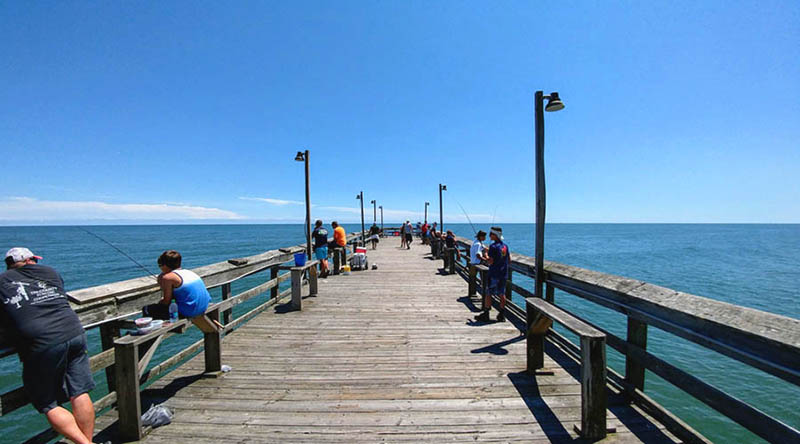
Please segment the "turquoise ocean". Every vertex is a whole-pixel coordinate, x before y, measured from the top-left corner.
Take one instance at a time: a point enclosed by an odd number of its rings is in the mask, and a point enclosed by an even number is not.
[[[716,224],[547,224],[546,229],[545,259],[636,279],[701,296],[800,319],[800,225]],[[167,248],[181,251],[187,269],[304,242],[303,226],[296,225],[180,225],[92,226],[86,228],[109,241],[157,274],[156,257]],[[648,340],[649,351],[796,428],[800,428],[800,388],[652,327]],[[15,246],[26,246],[45,258],[42,263],[56,268],[62,274],[68,291],[142,276],[144,271],[120,253],[74,226],[42,226],[34,227],[0,227],[0,251]],[[646,392],[713,441],[722,443],[761,442],[758,438],[648,372]],[[44,428],[47,422],[30,405],[0,418],[0,443],[20,443]],[[573,296],[556,292],[556,302],[624,338],[626,326],[624,316]],[[504,224],[505,241],[514,252],[534,256],[534,224]],[[21,384],[20,364],[15,356],[0,360],[0,392],[5,392]],[[165,342],[151,366],[201,337],[196,331]],[[234,293],[263,282],[263,274],[234,283]],[[471,238],[474,229],[470,224],[445,224],[459,235]],[[611,367],[623,373],[625,361],[611,349],[607,350]],[[96,399],[105,394],[102,371],[94,375],[99,387],[92,395]],[[96,331],[90,335],[92,354],[100,349]],[[236,307],[236,314],[248,311],[248,303]],[[347,231],[360,230],[360,225],[346,224]],[[488,225],[476,224],[475,228],[488,231]],[[219,289],[211,295],[219,300]],[[530,281],[521,281],[531,289]]]

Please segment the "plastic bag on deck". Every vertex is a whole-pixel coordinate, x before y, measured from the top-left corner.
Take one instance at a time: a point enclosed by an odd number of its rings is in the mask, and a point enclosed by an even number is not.
[[[150,407],[142,416],[142,422],[143,426],[151,426],[154,428],[171,423],[174,413],[171,408],[162,404],[158,404]]]

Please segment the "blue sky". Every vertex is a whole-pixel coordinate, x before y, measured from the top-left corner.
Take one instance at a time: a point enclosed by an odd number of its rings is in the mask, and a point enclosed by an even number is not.
[[[310,148],[313,217],[356,221],[359,190],[386,208],[386,220],[420,219],[426,199],[436,209],[439,183],[446,183],[445,219],[464,222],[459,202],[475,221],[532,222],[534,217],[533,96],[534,90],[559,91],[567,109],[546,116],[546,158],[549,222],[800,222],[800,3],[793,1],[729,1],[465,2],[3,2],[0,6],[0,144],[5,174],[0,175],[0,224],[164,222],[295,222],[303,220],[303,166],[293,160],[296,150]]]

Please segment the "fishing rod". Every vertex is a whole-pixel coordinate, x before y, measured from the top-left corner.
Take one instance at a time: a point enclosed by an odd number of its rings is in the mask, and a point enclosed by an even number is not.
[[[82,227],[77,226],[77,228],[94,237],[98,239],[106,244],[110,246],[118,252],[133,262],[146,272],[151,276],[157,280],[157,276],[144,266],[122,250],[108,241],[96,234]]]
[[[493,226],[495,222],[496,213],[498,208],[498,207],[499,206],[496,206],[493,213],[492,224]]]
[[[453,198],[457,203],[461,209],[468,221],[472,228],[474,234],[477,235],[477,231],[475,228],[463,206],[460,203],[454,196]]]

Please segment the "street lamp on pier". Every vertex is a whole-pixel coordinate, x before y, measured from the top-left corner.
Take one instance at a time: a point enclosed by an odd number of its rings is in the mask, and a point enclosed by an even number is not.
[[[430,204],[429,202],[425,202],[424,220],[424,223],[428,224],[427,223],[427,215],[428,207]]]
[[[439,201],[440,213],[439,230],[440,232],[444,232],[443,225],[443,219],[442,192],[447,190],[446,185],[440,184],[439,185]]]
[[[307,250],[307,257],[310,258],[312,253],[311,244],[310,208],[310,193],[309,170],[309,150],[298,151],[294,160],[305,163],[305,195],[306,217],[306,226]]]
[[[364,214],[364,208],[363,191],[361,191],[356,197],[356,199],[360,200],[361,214],[362,236],[361,238],[362,246],[366,246],[365,239],[365,235]]]

